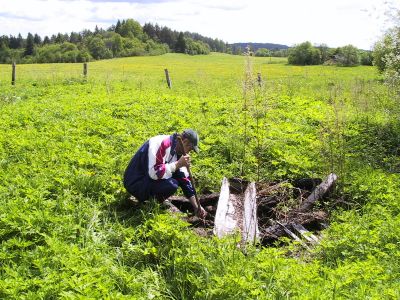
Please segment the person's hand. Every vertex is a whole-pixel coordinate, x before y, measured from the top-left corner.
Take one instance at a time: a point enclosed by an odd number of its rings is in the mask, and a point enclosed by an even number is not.
[[[193,208],[195,215],[200,218],[200,219],[205,220],[207,213],[202,206],[197,204],[196,198],[194,195],[189,198],[189,202],[190,202]]]
[[[176,168],[178,169],[182,167],[190,167],[190,155],[186,154],[188,155],[182,155],[178,161],[177,160]]]
[[[196,213],[197,217],[198,217],[203,220],[205,219],[208,213],[206,212],[202,206],[199,206],[196,211]]]

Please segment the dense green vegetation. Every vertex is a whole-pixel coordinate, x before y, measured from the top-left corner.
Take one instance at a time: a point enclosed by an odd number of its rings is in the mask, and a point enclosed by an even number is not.
[[[124,299],[400,299],[400,202],[400,164],[399,153],[400,131],[398,97],[383,84],[375,67],[363,66],[345,68],[334,66],[291,66],[283,59],[253,57],[244,68],[246,57],[212,53],[207,56],[190,56],[179,54],[117,59],[90,63],[88,79],[81,77],[82,64],[43,64],[18,66],[16,86],[10,86],[10,65],[0,65],[0,235],[1,244],[0,298],[11,299],[97,298]],[[221,240],[199,237],[183,222],[151,202],[140,210],[124,206],[127,195],[122,186],[122,173],[134,151],[150,136],[161,133],[171,133],[190,127],[200,132],[202,152],[193,157],[193,170],[200,190],[218,190],[222,176],[244,176],[251,179],[276,180],[324,175],[336,171],[340,179],[336,197],[321,204],[331,211],[329,228],[323,231],[322,242],[309,252],[294,244],[279,248],[248,247],[245,251],[238,248],[236,236]],[[167,66],[174,84],[171,90],[166,87],[163,70]],[[264,81],[261,88],[251,80],[260,72]]]
[[[356,66],[361,64],[364,65],[372,65],[373,57],[372,51],[360,50],[351,45],[335,48],[329,48],[325,45],[322,45],[315,47],[309,42],[304,42],[290,49],[289,48],[288,63],[295,65],[311,65],[326,64],[342,66]]]

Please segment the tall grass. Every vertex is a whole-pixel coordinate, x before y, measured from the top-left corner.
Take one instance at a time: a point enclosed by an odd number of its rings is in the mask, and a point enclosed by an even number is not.
[[[215,54],[199,57],[169,54],[158,57],[142,57],[110,60],[90,63],[88,81],[81,78],[82,64],[17,66],[17,84],[12,88],[10,66],[0,65],[0,235],[1,242],[0,298],[11,299],[95,298],[160,299],[396,299],[400,297],[398,237],[399,233],[399,139],[398,102],[381,82],[373,67],[344,68],[329,66],[294,67],[282,63],[268,64],[269,58],[252,58],[252,69],[263,74],[263,86],[252,85],[249,90],[246,117],[246,175],[272,180],[326,175],[330,170],[340,173],[341,182],[340,197],[324,204],[331,208],[330,227],[324,231],[321,244],[311,251],[296,258],[288,256],[296,245],[280,248],[248,248],[245,253],[238,249],[236,236],[221,240],[199,237],[180,219],[170,215],[153,202],[140,207],[126,206],[127,195],[121,183],[124,168],[135,151],[151,135],[175,132],[192,126],[200,132],[202,152],[193,157],[193,170],[196,174],[200,191],[218,191],[221,177],[241,175],[243,148],[243,57]],[[163,68],[169,69],[173,84],[171,91],[165,83]],[[249,71],[248,78],[254,81],[257,75]]]

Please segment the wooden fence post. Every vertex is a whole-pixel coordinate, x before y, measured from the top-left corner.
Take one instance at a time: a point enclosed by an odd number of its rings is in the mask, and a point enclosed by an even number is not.
[[[261,73],[257,73],[257,80],[260,87],[261,87],[262,81],[261,77]]]
[[[168,69],[163,70],[165,71],[166,80],[169,88],[171,89],[171,81],[169,75]]]
[[[87,73],[88,69],[87,66],[87,62],[84,62],[83,67],[83,74],[85,78],[87,77]]]
[[[14,61],[12,64],[12,85],[15,85],[16,77],[16,64]]]

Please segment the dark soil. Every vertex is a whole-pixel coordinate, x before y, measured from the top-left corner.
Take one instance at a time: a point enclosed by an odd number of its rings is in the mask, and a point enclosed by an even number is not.
[[[311,193],[316,186],[323,181],[318,178],[308,178],[304,179],[299,179],[292,182],[287,181],[279,182],[267,182],[257,183],[257,200],[258,208],[257,212],[262,245],[271,245],[276,243],[283,236],[288,237],[282,225],[293,232],[292,224],[301,224],[310,232],[316,233],[327,226],[328,212],[324,210],[311,210],[307,212],[298,210],[301,204]]]
[[[309,196],[311,192],[317,185],[321,183],[321,179],[315,178],[309,178],[292,181],[274,182],[260,182],[256,183],[258,210],[257,208],[258,223],[262,245],[273,245],[279,242],[280,237],[287,236],[283,226],[292,231],[294,231],[291,224],[302,224],[306,229],[315,234],[319,231],[327,227],[328,211],[321,209],[312,210],[305,212],[299,210],[301,203]],[[193,211],[190,202],[183,197],[174,196],[169,198],[170,202],[181,211],[191,214],[187,219],[195,232],[202,236],[209,236],[213,234],[214,222],[218,201],[219,193],[204,195],[199,195],[200,202],[208,214],[207,220],[202,220],[193,215]],[[231,199],[235,208],[236,215],[233,219],[242,220],[241,214],[243,205],[244,192],[249,182],[239,179],[229,179],[230,187]],[[239,223],[240,229],[243,225]]]

